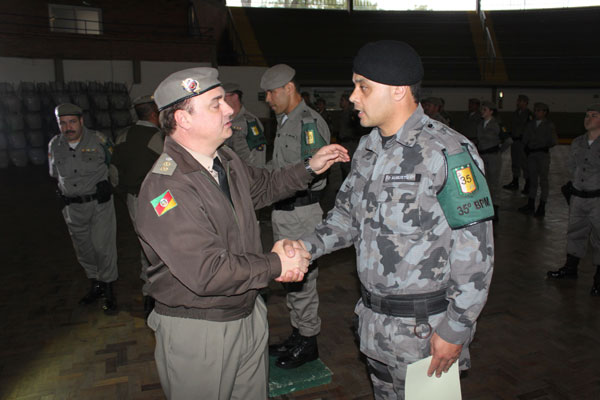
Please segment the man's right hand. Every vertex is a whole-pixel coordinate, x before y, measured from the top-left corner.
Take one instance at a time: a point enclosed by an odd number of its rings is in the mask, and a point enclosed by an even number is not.
[[[300,281],[304,278],[304,274],[308,271],[309,262],[311,258],[310,253],[304,249],[302,245],[297,244],[298,248],[291,250],[292,246],[291,241],[285,240],[286,245],[284,248],[284,240],[280,240],[274,244],[272,251],[278,255],[280,259],[282,267],[282,271],[280,276],[274,280],[281,282],[295,282]]]

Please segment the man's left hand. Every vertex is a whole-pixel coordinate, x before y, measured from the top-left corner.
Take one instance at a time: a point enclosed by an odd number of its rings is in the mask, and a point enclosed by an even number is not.
[[[430,377],[435,371],[436,377],[440,378],[442,372],[447,372],[454,362],[458,360],[463,346],[458,344],[453,344],[445,341],[435,332],[430,340],[432,360],[427,373]]]
[[[351,160],[348,154],[348,150],[342,146],[337,144],[330,144],[322,147],[313,155],[309,162],[311,169],[317,174],[321,174],[331,167],[335,162],[347,162]]]

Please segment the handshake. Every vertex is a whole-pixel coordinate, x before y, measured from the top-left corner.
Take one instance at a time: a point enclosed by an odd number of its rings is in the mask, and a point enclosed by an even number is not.
[[[277,254],[280,259],[282,267],[281,275],[277,278],[275,280],[279,282],[295,282],[302,281],[305,273],[307,273],[309,264],[311,259],[311,256],[302,242],[298,240],[283,239],[276,242],[271,251]]]

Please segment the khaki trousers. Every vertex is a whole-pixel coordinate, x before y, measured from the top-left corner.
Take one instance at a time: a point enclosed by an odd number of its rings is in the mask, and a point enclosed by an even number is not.
[[[220,322],[165,316],[152,311],[148,319],[148,326],[154,330],[156,339],[155,359],[162,387],[167,399],[174,400],[256,400],[266,399],[268,394],[268,330],[265,303],[259,295],[252,314],[243,319],[227,322]]]

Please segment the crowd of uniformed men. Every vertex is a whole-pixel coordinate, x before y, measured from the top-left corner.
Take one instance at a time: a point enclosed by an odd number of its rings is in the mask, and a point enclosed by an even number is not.
[[[503,188],[516,191],[523,176],[528,203],[518,210],[543,218],[549,189],[550,148],[557,144],[556,126],[548,119],[549,106],[538,101],[530,112],[526,95],[520,95],[509,126],[497,119],[498,108],[493,102],[468,99],[468,113],[457,133],[441,98],[420,99],[420,86],[424,73],[419,55],[405,42],[382,41],[366,44],[353,60],[353,93],[341,95],[338,123],[333,124],[324,99],[316,99],[315,108],[301,94],[294,68],[281,63],[265,71],[259,83],[277,120],[272,159],[267,162],[267,140],[261,120],[245,107],[239,83],[222,84],[213,68],[193,68],[168,75],[151,96],[141,96],[132,102],[139,121],[112,139],[85,128],[80,107],[61,103],[54,111],[61,131],[49,144],[49,174],[58,180],[58,194],[77,258],[91,284],[79,304],[90,304],[102,299],[105,314],[119,312],[113,284],[118,277],[114,191],[124,196],[143,248],[140,255],[145,311],[157,338],[155,356],[163,390],[170,399],[211,398],[266,399],[267,353],[277,357],[276,366],[291,369],[318,358],[317,336],[320,331],[317,257],[352,244],[356,248],[361,297],[355,310],[359,317],[360,350],[366,355],[376,399],[403,398],[406,365],[432,354],[429,374],[441,375],[457,360],[462,370],[470,367],[468,347],[473,337],[477,319],[485,303],[493,268],[492,220],[497,221],[502,153],[510,147],[513,179]],[[577,265],[591,242],[596,273],[591,294],[600,295],[600,142],[600,103],[589,106],[584,123],[587,133],[571,143],[571,182],[562,189],[570,201],[567,260],[562,268],[547,272],[551,279],[577,278]],[[267,347],[266,307],[258,292],[274,279],[285,283],[292,332],[285,341]],[[343,179],[334,206],[325,219],[319,202],[327,181],[325,172],[334,162],[342,162]],[[270,253],[263,253],[255,210],[272,204],[272,224],[275,244]],[[342,146],[331,145],[332,132]],[[537,208],[538,183],[542,191]]]

